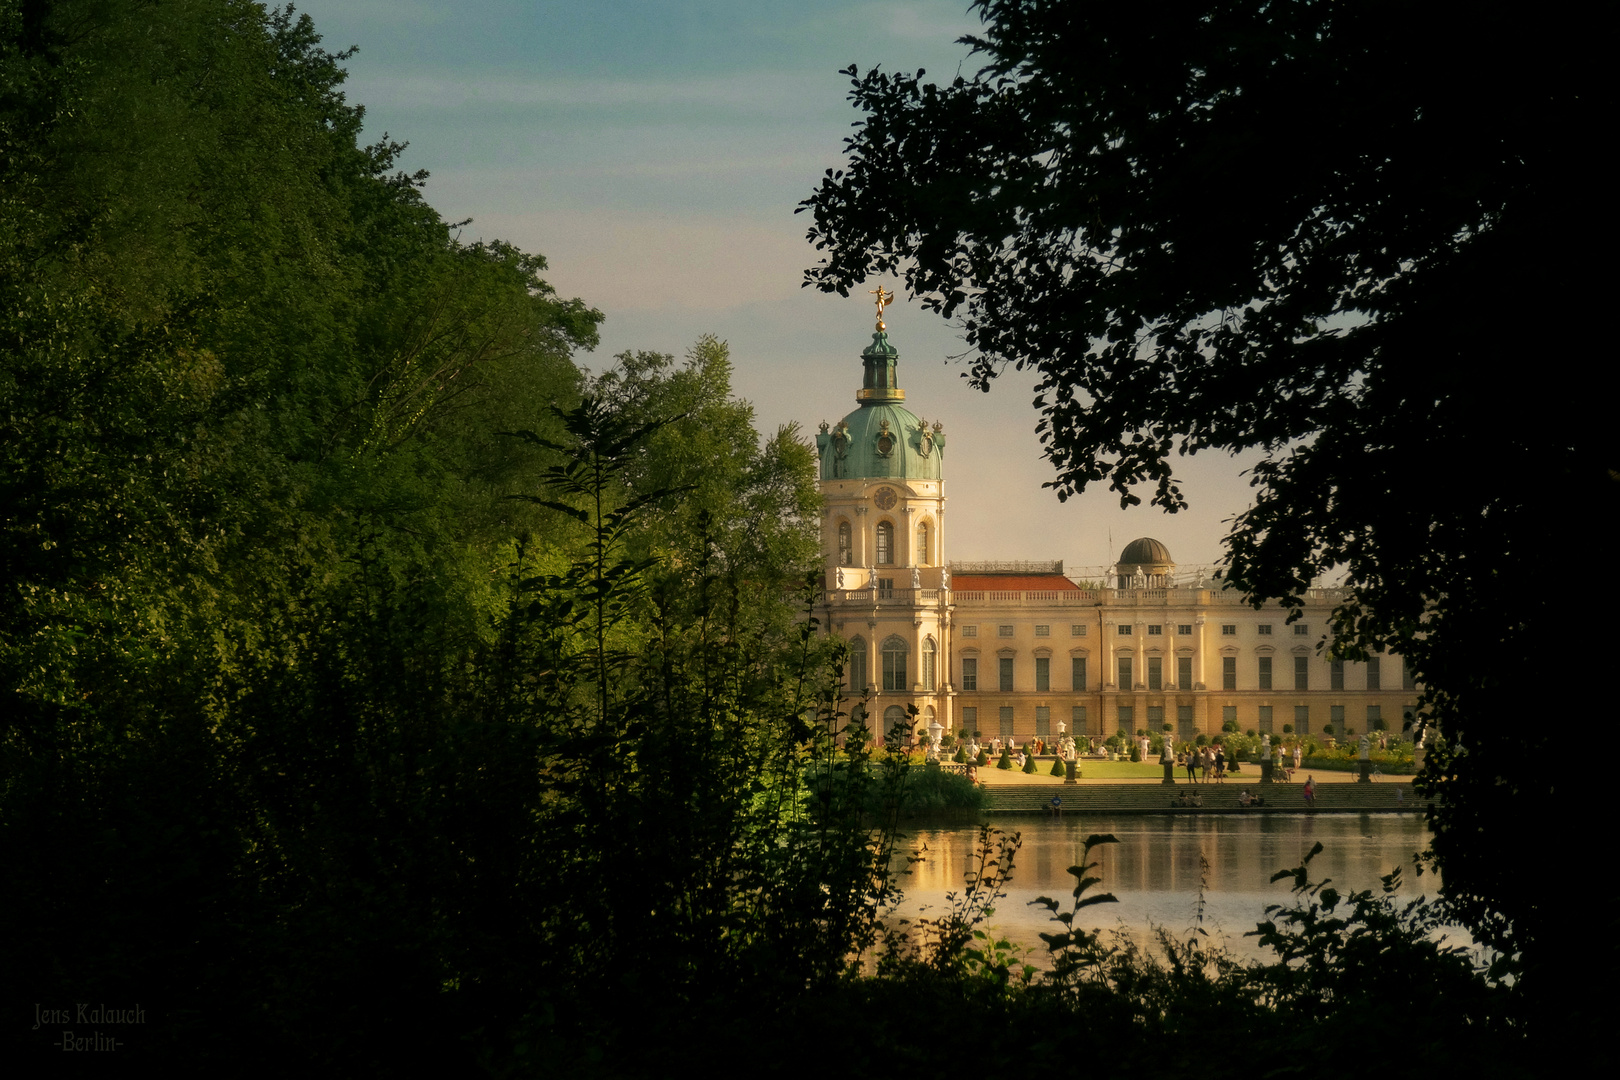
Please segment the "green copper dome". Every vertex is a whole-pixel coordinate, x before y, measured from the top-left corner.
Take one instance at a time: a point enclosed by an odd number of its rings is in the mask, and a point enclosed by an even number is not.
[[[942,458],[946,439],[939,424],[929,425],[902,406],[905,394],[897,385],[896,364],[899,354],[880,329],[862,355],[864,367],[863,386],[856,396],[861,406],[830,429],[824,422],[817,438],[822,480],[871,478],[940,480],[942,476]]]

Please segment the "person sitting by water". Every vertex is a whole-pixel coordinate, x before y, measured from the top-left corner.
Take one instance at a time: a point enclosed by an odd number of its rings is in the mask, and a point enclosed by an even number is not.
[[[1304,799],[1307,806],[1314,809],[1314,804],[1315,788],[1313,775],[1308,777],[1303,790]]]
[[[1202,793],[1194,793],[1192,796],[1192,805],[1196,808],[1201,808],[1202,804]]]
[[[1047,808],[1049,813],[1053,816],[1061,816],[1062,810],[1061,797],[1054,795],[1050,801]]]
[[[1253,799],[1246,787],[1240,794],[1239,799],[1240,805],[1246,808],[1253,805]]]

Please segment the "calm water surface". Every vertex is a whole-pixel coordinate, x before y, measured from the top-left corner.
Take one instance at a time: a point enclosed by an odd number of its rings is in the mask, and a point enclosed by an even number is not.
[[[1111,832],[1121,842],[1094,849],[1102,891],[1112,892],[1121,902],[1083,909],[1080,924],[1093,928],[1122,929],[1142,938],[1159,926],[1181,939],[1196,925],[1200,878],[1205,880],[1204,929],[1232,950],[1249,956],[1257,951],[1252,939],[1242,937],[1263,917],[1266,905],[1290,901],[1290,882],[1269,883],[1273,871],[1297,866],[1317,841],[1325,848],[1309,865],[1313,882],[1329,877],[1341,892],[1380,888],[1380,879],[1397,866],[1403,868],[1401,896],[1434,895],[1439,881],[1432,873],[1415,876],[1413,854],[1427,847],[1430,831],[1420,815],[1297,815],[1171,817],[1146,816],[1003,819],[997,826],[1022,837],[1012,881],[988,926],[1027,948],[1045,950],[1037,935],[1057,929],[1045,908],[1028,904],[1040,895],[1068,901],[1075,882],[1066,869],[1078,862],[1085,835]],[[976,827],[920,829],[914,836],[926,846],[926,858],[904,879],[907,898],[901,914],[941,914],[947,892],[959,892],[978,837]]]

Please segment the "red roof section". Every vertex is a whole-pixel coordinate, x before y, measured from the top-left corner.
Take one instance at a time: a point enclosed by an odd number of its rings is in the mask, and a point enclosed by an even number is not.
[[[951,576],[951,588],[955,591],[983,590],[988,591],[1083,591],[1073,581],[1060,574],[978,574],[958,573]]]

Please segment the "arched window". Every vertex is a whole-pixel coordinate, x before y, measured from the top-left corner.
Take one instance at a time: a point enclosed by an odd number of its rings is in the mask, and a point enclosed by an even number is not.
[[[932,565],[930,539],[930,531],[928,522],[918,522],[916,533],[916,561],[918,565],[924,566]]]
[[[865,693],[868,685],[867,670],[867,645],[862,637],[858,636],[849,641],[849,653],[847,665],[848,685],[851,691],[857,695]]]
[[[841,566],[854,566],[852,534],[851,524],[847,521],[840,521],[838,528],[838,559]]]
[[[879,733],[881,737],[886,739],[895,729],[897,725],[901,728],[900,734],[903,739],[908,733],[906,729],[909,727],[905,710],[899,706],[889,706],[885,711],[883,721],[883,731]]]
[[[936,674],[937,647],[932,637],[926,637],[923,642],[921,649],[922,671],[921,683],[924,690],[932,692],[935,688]]]
[[[883,643],[882,652],[883,691],[891,691],[904,692],[910,689],[907,679],[907,646],[903,639],[895,636],[888,639]]]
[[[894,527],[891,521],[878,522],[876,529],[876,564],[885,566],[894,564]]]

